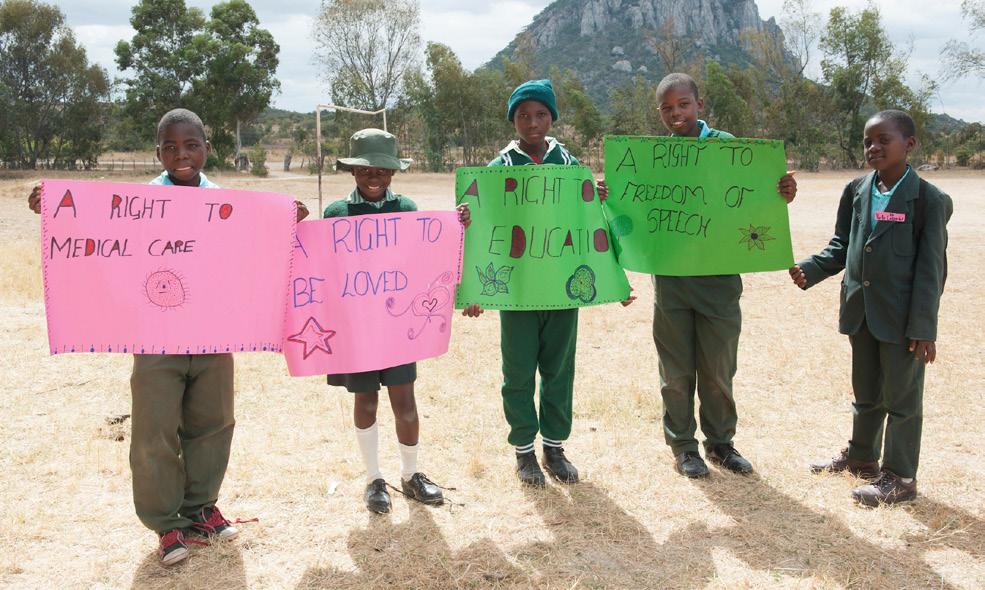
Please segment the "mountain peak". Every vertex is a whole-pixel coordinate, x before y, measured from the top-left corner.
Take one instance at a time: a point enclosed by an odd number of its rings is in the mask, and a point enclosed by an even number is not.
[[[673,69],[680,70],[696,66],[702,70],[706,59],[713,59],[727,65],[743,66],[753,62],[750,38],[757,35],[782,48],[782,32],[773,19],[761,20],[755,0],[556,0],[535,17],[530,25],[490,62],[491,67],[501,67],[504,59],[530,62],[537,75],[545,75],[551,66],[572,70],[599,104],[608,104],[609,90],[638,74],[654,82]]]

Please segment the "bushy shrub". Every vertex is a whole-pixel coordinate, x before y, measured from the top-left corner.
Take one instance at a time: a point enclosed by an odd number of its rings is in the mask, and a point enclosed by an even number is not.
[[[257,144],[251,148],[249,153],[251,162],[250,173],[255,176],[261,177],[265,177],[268,175],[268,171],[266,167],[266,162],[267,152],[261,145]]]

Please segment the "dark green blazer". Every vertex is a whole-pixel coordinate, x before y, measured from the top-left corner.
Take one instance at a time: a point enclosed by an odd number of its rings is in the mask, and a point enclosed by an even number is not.
[[[878,221],[871,232],[871,194],[874,172],[846,186],[840,201],[834,235],[824,251],[799,263],[807,278],[805,289],[845,269],[841,287],[839,331],[848,335],[857,334],[864,320],[872,336],[883,342],[904,343],[907,339],[936,341],[938,308],[946,271],[945,253],[947,242],[946,226],[953,209],[951,198],[928,183],[925,192],[926,204],[923,210],[923,230],[915,237],[913,221],[919,192],[920,180],[915,170],[911,170],[889,201],[885,212],[905,214],[904,222]]]

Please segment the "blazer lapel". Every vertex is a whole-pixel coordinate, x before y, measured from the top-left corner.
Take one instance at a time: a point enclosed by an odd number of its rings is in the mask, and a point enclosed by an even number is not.
[[[911,169],[908,175],[896,190],[890,199],[885,210],[888,213],[902,213],[907,215],[906,222],[913,222],[909,217],[910,206],[908,202],[918,197],[918,187],[919,179],[915,171]],[[896,222],[882,221],[878,221],[867,241],[874,240],[887,231]],[[871,203],[871,192],[869,192],[869,200]]]
[[[871,186],[874,181],[875,173],[873,172],[866,176],[857,186],[853,200],[853,207],[857,220],[862,231],[863,238],[867,241],[870,232],[871,206]]]

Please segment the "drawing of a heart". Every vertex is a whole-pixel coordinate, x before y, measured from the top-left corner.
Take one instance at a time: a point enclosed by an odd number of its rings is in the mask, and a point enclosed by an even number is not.
[[[447,288],[443,287],[435,287],[425,293],[418,294],[412,301],[412,311],[414,315],[421,316],[425,316],[433,314],[436,310],[440,309],[450,302],[450,296]]]

